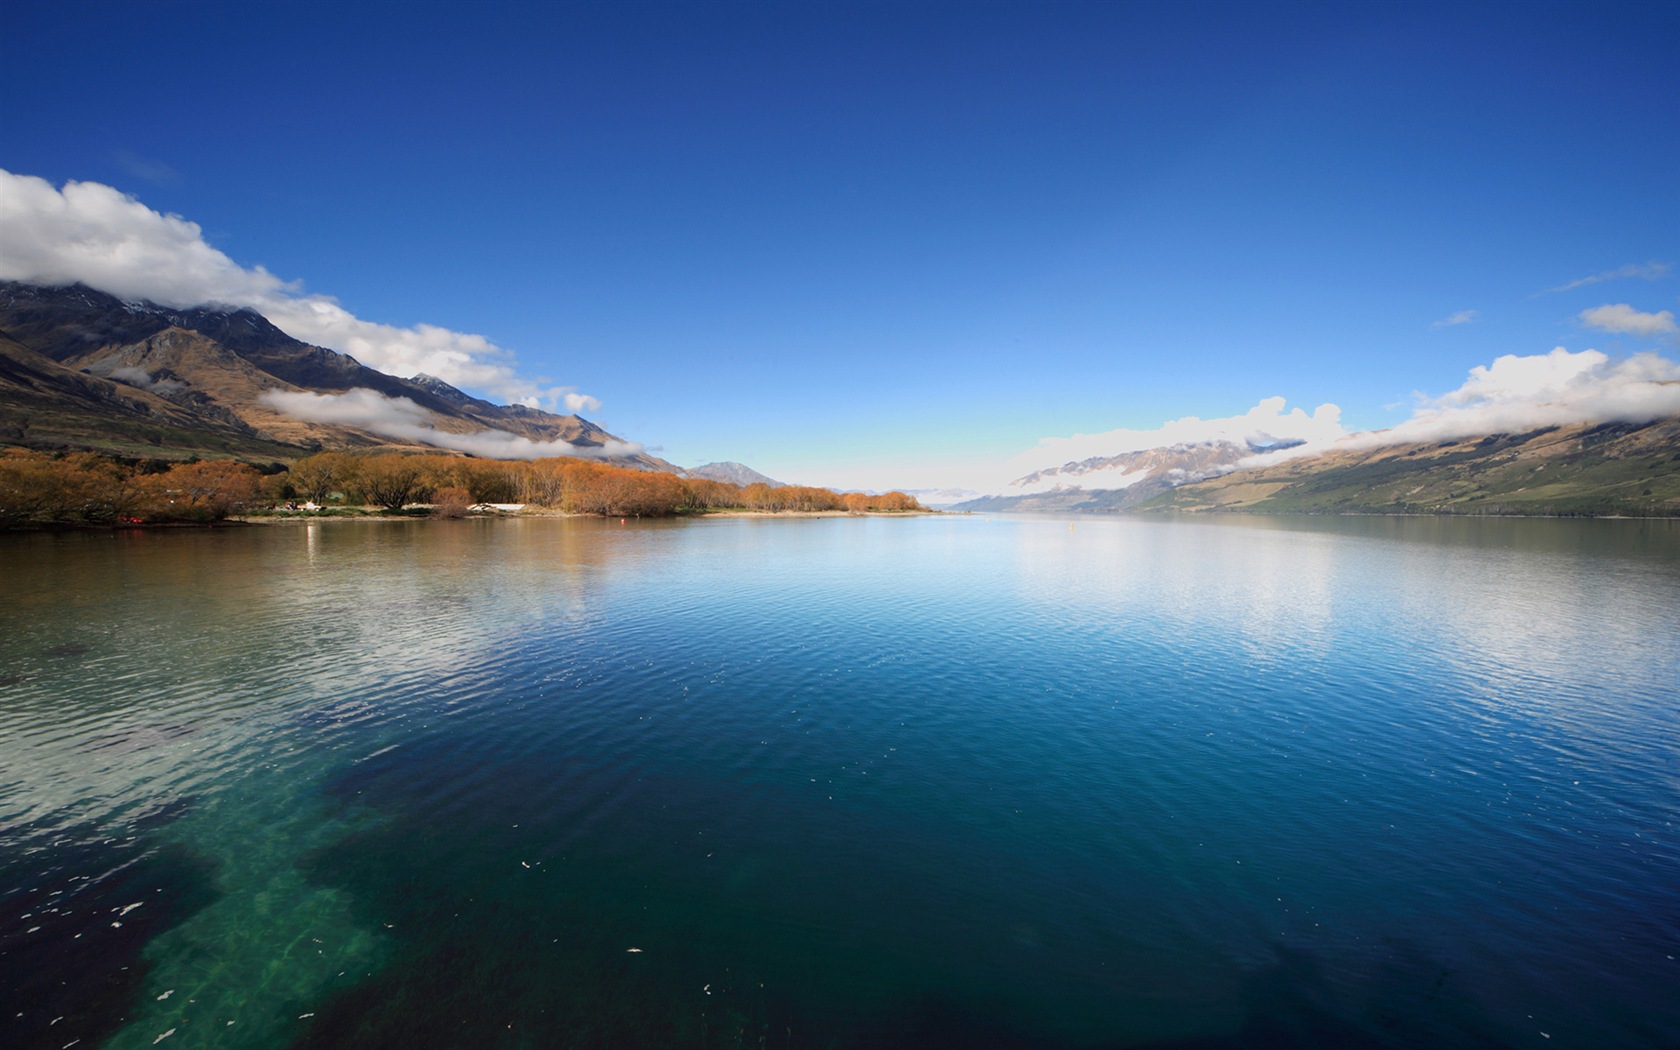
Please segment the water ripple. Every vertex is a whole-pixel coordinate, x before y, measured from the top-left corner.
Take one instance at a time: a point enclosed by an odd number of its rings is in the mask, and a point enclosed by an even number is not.
[[[1,537],[14,599],[0,643],[0,846],[7,854],[0,973],[26,948],[72,981],[76,932],[110,934],[110,971],[149,975],[119,1004],[76,1021],[111,1046],[204,1043],[231,1019],[251,1046],[367,1029],[410,1043],[446,1020],[492,1039],[490,1002],[544,1045],[567,1045],[576,1031],[617,1031],[623,1045],[669,1045],[728,1014],[811,1045],[891,1042],[912,1002],[1032,1034],[1043,1046],[1233,1039],[1283,1019],[1381,1044],[1482,1045],[1553,1035],[1637,1045],[1680,1024],[1667,997],[1680,921],[1667,874],[1676,868],[1680,543],[1668,533],[1550,523],[835,520],[810,521],[424,523],[109,537]],[[108,925],[157,913],[138,940]]]

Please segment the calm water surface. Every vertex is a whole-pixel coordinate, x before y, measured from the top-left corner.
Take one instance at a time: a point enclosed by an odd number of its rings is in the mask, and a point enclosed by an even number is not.
[[[1680,1029],[1680,526],[1651,521],[843,519],[798,520],[418,522],[0,538],[0,1043],[8,1047],[1129,1047],[1414,1046],[1675,1047]]]

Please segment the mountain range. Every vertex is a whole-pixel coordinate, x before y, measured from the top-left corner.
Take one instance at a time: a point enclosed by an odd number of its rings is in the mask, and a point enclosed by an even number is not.
[[[744,484],[783,485],[740,463],[720,462],[684,470],[578,416],[485,401],[427,374],[403,379],[366,367],[348,355],[295,340],[253,310],[203,306],[185,309],[122,299],[82,285],[55,287],[0,281],[0,446],[92,451],[144,459],[238,458],[257,463],[285,463],[322,450],[457,450],[503,458],[573,454],[623,466]],[[1065,463],[1017,478],[1002,494],[965,499],[974,494],[951,489],[934,502],[964,511],[1216,511],[1340,513],[1482,513],[1680,515],[1680,417],[1643,422],[1582,423],[1438,442],[1381,444],[1381,434],[1290,459],[1287,445],[1227,441],[1188,442]],[[1257,467],[1255,458],[1280,452],[1279,461]]]
[[[1680,417],[1641,423],[1613,422],[1546,427],[1519,434],[1498,434],[1438,442],[1339,449],[1177,486],[1136,506],[1140,511],[1216,511],[1396,514],[1528,514],[1680,516]]]
[[[1377,444],[1372,439],[1263,465],[1244,463],[1261,453],[1280,450],[1227,442],[1190,443],[1074,463],[1024,476],[1009,487],[1027,491],[966,501],[951,509],[968,511],[1341,513],[1346,514],[1550,514],[1680,516],[1680,417],[1645,422],[1580,423],[1436,442]]]
[[[252,310],[206,306],[184,309],[124,300],[80,284],[60,288],[0,281],[0,444],[40,448],[83,449],[133,457],[169,458],[230,456],[255,461],[289,461],[319,450],[436,450],[490,437],[499,445],[553,448],[548,454],[582,455],[627,467],[685,473],[582,418],[480,400],[430,375],[400,378],[366,367],[351,356],[294,339]],[[283,409],[301,396],[337,406],[337,411],[306,418]],[[380,422],[391,410],[401,419],[401,427]]]
[[[1224,473],[1245,458],[1290,445],[1260,445],[1223,441],[1180,442],[1172,445],[1102,457],[1094,457],[1036,471],[1011,482],[1005,493],[960,502],[954,509],[989,512],[1020,511],[1024,512],[1117,511],[1129,509],[1183,484]]]

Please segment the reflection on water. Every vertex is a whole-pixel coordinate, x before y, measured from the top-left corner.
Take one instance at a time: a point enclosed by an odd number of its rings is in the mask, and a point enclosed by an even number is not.
[[[1676,893],[1680,534],[1672,523],[1329,519],[1168,522],[1082,518],[419,522],[0,538],[8,597],[0,647],[0,1040],[9,1045],[209,1046],[945,1046],[1674,1044],[1680,893]]]
[[[285,1042],[285,1024],[328,990],[366,977],[377,954],[379,930],[356,927],[340,890],[306,885],[295,862],[369,817],[318,797],[321,778],[352,758],[346,752],[400,737],[390,701],[447,686],[502,634],[498,618],[510,611],[542,618],[575,587],[544,593],[525,587],[487,589],[503,571],[527,579],[513,563],[472,565],[469,582],[455,569],[488,558],[489,531],[475,523],[433,531],[417,525],[371,531],[317,527],[247,531],[17,537],[7,555],[13,587],[5,662],[13,681],[4,698],[5,772],[0,828],[12,841],[53,843],[76,827],[129,836],[151,816],[175,806],[181,814],[152,833],[153,849],[182,848],[211,862],[216,899],[150,942],[134,964],[150,971],[149,991],[110,1045],[146,1045],[169,1029],[176,1045],[225,1045],[227,1026],[238,1025],[243,1046]],[[525,552],[549,574],[575,573],[590,556],[573,534]],[[71,937],[119,939],[136,905],[159,908],[143,897],[108,905],[112,923]],[[97,862],[40,871],[72,885],[100,878]],[[8,957],[39,951],[33,913]]]

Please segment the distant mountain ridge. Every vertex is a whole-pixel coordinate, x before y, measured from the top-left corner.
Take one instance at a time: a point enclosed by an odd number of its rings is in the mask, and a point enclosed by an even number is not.
[[[1174,488],[1136,506],[1139,511],[1212,511],[1274,513],[1595,515],[1680,516],[1680,417],[1641,423],[1607,422],[1545,427],[1521,434],[1497,434],[1444,441],[1339,449],[1259,468],[1242,470]]]
[[[1263,466],[1239,466],[1244,460],[1274,448],[1223,442],[1178,445],[1077,462],[1027,475],[1013,486],[1040,486],[1037,492],[984,497],[962,503],[951,509],[980,512],[1232,512],[1265,513],[1607,515],[1680,516],[1680,417],[1638,423],[1614,422],[1545,427],[1521,434],[1498,434],[1443,441],[1335,448]],[[1125,483],[1105,489],[1104,481]]]
[[[759,483],[766,484],[773,488],[787,487],[787,483],[775,480],[743,464],[731,461],[709,463],[687,469],[688,476],[704,478],[741,486]]]
[[[979,497],[983,494],[976,490],[959,487],[945,487],[941,488],[912,488],[901,490],[915,498],[924,506],[940,509],[949,509],[959,504]]]
[[[220,455],[288,459],[322,449],[414,448],[438,451],[432,444],[394,439],[356,422],[306,422],[277,409],[272,394],[342,395],[358,389],[409,401],[427,413],[426,428],[450,435],[497,431],[536,442],[563,441],[587,454],[622,441],[577,415],[559,415],[519,405],[497,405],[469,395],[432,375],[403,379],[366,367],[349,355],[297,341],[251,309],[208,306],[182,309],[124,300],[82,285],[52,287],[0,281],[0,444],[91,449],[129,455]],[[598,456],[617,465],[681,473],[681,468],[646,453]]]
[[[1131,508],[1179,485],[1228,471],[1237,463],[1260,452],[1286,446],[1265,446],[1227,441],[1190,442],[1082,460],[1036,471],[1011,482],[1006,493],[968,500],[954,505],[953,510],[987,512],[1117,511]]]

